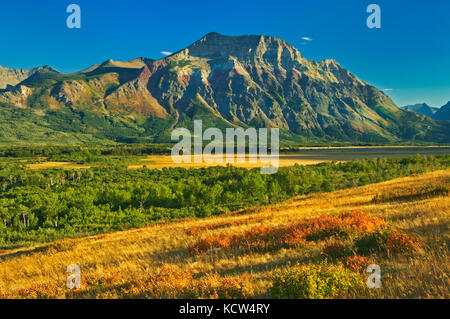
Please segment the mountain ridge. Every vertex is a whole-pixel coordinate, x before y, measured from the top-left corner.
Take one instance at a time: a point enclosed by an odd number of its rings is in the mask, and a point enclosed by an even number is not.
[[[415,112],[420,114],[425,115],[429,117],[433,117],[433,115],[440,109],[438,108],[432,107],[425,103],[416,103],[418,104],[410,105],[409,105],[401,107],[403,110]]]
[[[33,75],[35,73],[41,70],[51,70],[57,72],[59,72],[55,69],[48,65],[40,66],[35,68],[29,69],[16,69],[0,66],[0,90],[5,89],[9,86],[14,86]]]
[[[445,121],[449,121],[450,119],[450,102],[449,100],[446,104],[440,107],[432,107],[425,103],[418,103],[413,105],[409,105],[401,107],[401,109],[408,111],[414,112],[419,114],[426,115],[426,116],[435,119],[433,120]]]
[[[435,114],[434,112],[433,118],[437,120],[446,121],[450,121],[450,101],[447,102],[447,103],[440,108],[439,109]]]

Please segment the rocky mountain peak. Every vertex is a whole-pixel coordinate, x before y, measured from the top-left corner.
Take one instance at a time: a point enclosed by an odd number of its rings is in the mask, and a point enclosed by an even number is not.
[[[34,70],[42,71],[45,70],[43,71],[48,71],[56,73],[60,73],[59,71],[52,67],[48,65],[44,65],[44,66],[39,67]]]
[[[321,61],[320,60],[319,65],[320,65],[324,67],[331,68],[339,68],[341,67],[339,63],[336,60],[332,59],[325,59]]]
[[[215,32],[211,32],[206,35],[181,52],[194,57],[214,59],[228,59],[230,56],[236,58],[239,62],[247,64],[254,64],[255,62],[272,63],[278,64],[285,61],[301,60],[301,54],[291,45],[281,39],[270,36],[258,35],[230,36],[225,36]]]

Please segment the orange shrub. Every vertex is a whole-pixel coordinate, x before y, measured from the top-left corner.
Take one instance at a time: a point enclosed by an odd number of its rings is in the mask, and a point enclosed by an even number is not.
[[[302,244],[308,241],[322,240],[334,236],[348,236],[354,233],[358,233],[371,231],[385,224],[385,220],[378,218],[372,218],[363,212],[355,211],[348,213],[342,214],[336,217],[332,216],[323,216],[314,218],[306,219],[296,223],[275,227],[260,226],[254,227],[249,231],[239,234],[222,234],[217,237],[209,236],[199,240],[194,246],[189,249],[190,254],[195,254],[215,248],[231,249],[240,247],[250,249],[274,249]]]
[[[386,224],[385,220],[381,218],[372,218],[368,216],[365,212],[361,211],[353,211],[350,213],[345,213],[340,216],[343,224],[347,224],[356,229],[360,231],[370,232]]]
[[[231,243],[232,237],[226,234],[222,234],[217,237],[212,236],[208,236],[202,239],[198,240],[194,246],[189,248],[188,249],[188,253],[192,255],[193,254],[197,254],[201,252],[207,251],[211,249],[218,248],[230,249],[231,247]]]
[[[348,256],[345,258],[343,263],[345,267],[352,269],[354,271],[361,271],[365,269],[371,264],[373,263],[373,261],[367,257],[358,255],[354,255],[352,256]]]
[[[395,231],[391,231],[385,243],[386,250],[389,252],[399,253],[404,252],[410,252],[422,247],[420,240],[416,237],[408,234]]]
[[[355,242],[355,245],[359,253],[363,254],[380,253],[388,254],[393,253],[405,253],[412,252],[417,249],[423,247],[419,239],[413,236],[390,229],[383,229],[385,230],[380,230],[364,235]]]

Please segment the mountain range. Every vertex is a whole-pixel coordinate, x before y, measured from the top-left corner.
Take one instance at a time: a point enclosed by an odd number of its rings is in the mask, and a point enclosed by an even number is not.
[[[5,89],[10,86],[14,86],[24,80],[28,78],[35,73],[44,70],[52,71],[57,72],[57,71],[49,66],[44,66],[31,69],[16,69],[8,68],[0,66],[0,89]]]
[[[425,103],[420,103],[413,105],[409,105],[402,107],[403,110],[410,111],[425,115],[432,118],[436,120],[445,121],[446,121],[450,120],[450,100],[449,102],[443,106],[439,108],[437,107],[432,107],[428,105]]]
[[[401,107],[404,110],[414,112],[425,115],[431,117],[440,109],[438,108],[429,106],[428,104],[424,103],[417,103],[419,104],[409,105]]]
[[[318,62],[304,58],[296,48],[279,38],[261,35],[239,36],[226,36],[216,33],[210,33],[188,47],[162,59],[156,60],[141,57],[126,62],[109,60],[72,74],[63,74],[48,66],[27,70],[0,69],[0,143],[63,143],[78,144],[131,142],[167,142],[174,127],[192,128],[193,119],[203,119],[203,127],[279,127],[283,141],[294,143],[329,142],[373,143],[430,142],[450,142],[450,129],[448,123],[435,120],[424,115],[400,109],[386,94],[355,76],[331,58]]]

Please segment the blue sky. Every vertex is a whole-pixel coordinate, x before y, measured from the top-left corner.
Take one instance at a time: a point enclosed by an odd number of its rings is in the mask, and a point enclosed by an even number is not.
[[[73,72],[109,59],[128,60],[141,56],[157,59],[163,57],[162,51],[174,52],[187,46],[212,30],[227,35],[262,34],[280,37],[292,44],[306,57],[315,60],[334,58],[343,66],[364,80],[385,91],[399,105],[426,102],[433,106],[441,106],[450,99],[450,0],[344,0],[297,0],[293,1],[239,0],[215,1],[193,0],[189,1],[167,0],[150,1],[138,0],[117,1],[95,0],[48,0],[40,1],[18,0],[12,1],[0,0],[0,26],[2,33],[0,48],[0,65],[15,68],[28,68],[48,64],[63,72]],[[78,4],[82,11],[82,28],[78,30],[66,28],[66,7],[72,3]],[[381,29],[369,29],[366,25],[366,7],[374,2],[381,7]],[[305,41],[301,37],[308,37],[313,41]]]

